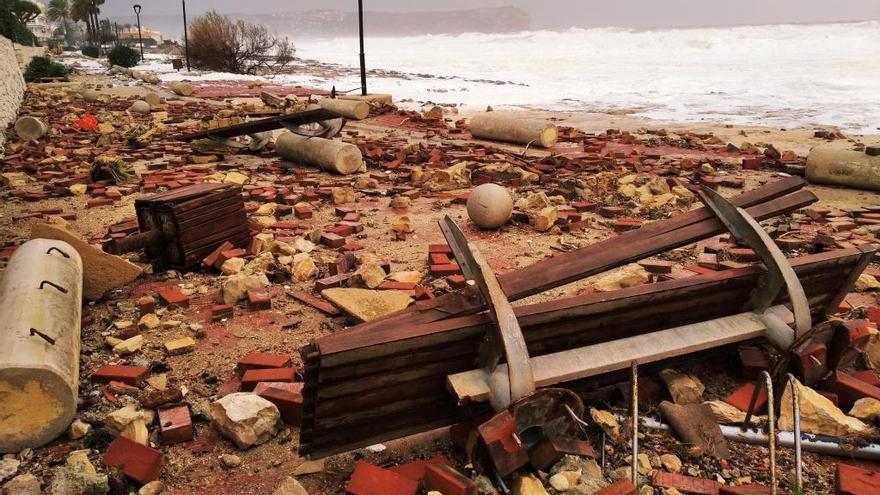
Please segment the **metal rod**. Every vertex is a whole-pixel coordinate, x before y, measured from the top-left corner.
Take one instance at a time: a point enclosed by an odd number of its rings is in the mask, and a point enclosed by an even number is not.
[[[188,72],[191,72],[189,51],[188,48],[188,33],[187,28],[186,7],[185,0],[182,0],[183,15],[184,27],[185,54],[187,69]]]
[[[761,373],[764,377],[768,397],[767,404],[769,435],[768,441],[769,447],[770,464],[771,486],[771,494],[776,495],[778,487],[777,485],[776,454],[776,425],[772,377],[766,370]]]
[[[634,359],[631,364],[632,404],[632,483],[638,487],[638,425],[639,421],[638,414],[638,363]]]
[[[880,444],[874,443],[857,447],[852,450],[841,447],[844,439],[823,435],[816,435],[802,432],[800,440],[805,451],[826,455],[833,455],[853,459],[859,459],[875,461],[880,461]],[[768,445],[768,436],[760,428],[751,428],[745,431],[741,430],[739,426],[725,425],[719,425],[725,438],[731,441],[755,445]],[[796,445],[793,432],[781,430],[778,434],[778,445],[788,448],[792,448]],[[670,431],[671,427],[653,418],[646,417],[641,419],[641,425],[646,428],[666,431]],[[625,417],[617,415],[618,421],[625,421]]]
[[[802,475],[802,452],[800,420],[799,390],[796,378],[792,375],[788,373],[788,382],[791,387],[793,416],[794,420],[794,438],[795,460],[795,487],[798,492],[802,491],[803,482]]]
[[[367,94],[366,68],[365,65],[364,40],[363,13],[363,0],[358,0],[359,30],[360,54],[360,64],[361,86],[361,94],[365,97]]]

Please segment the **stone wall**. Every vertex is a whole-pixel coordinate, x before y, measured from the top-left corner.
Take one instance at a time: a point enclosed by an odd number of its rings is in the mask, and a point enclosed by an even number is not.
[[[5,156],[5,146],[6,137],[5,133],[8,126],[15,118],[21,103],[25,89],[25,84],[16,54],[11,41],[4,37],[0,36],[0,157]]]
[[[20,68],[23,71],[33,57],[38,56],[45,56],[47,52],[47,47],[34,47],[14,44],[14,51]]]

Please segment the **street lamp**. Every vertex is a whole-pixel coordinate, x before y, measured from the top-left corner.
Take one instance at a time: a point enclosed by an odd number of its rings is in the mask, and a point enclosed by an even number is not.
[[[144,56],[143,43],[141,31],[140,14],[142,8],[140,4],[134,4],[133,8],[136,15],[138,27],[139,41],[141,56],[141,60],[144,61]]]
[[[367,93],[366,70],[365,65],[364,42],[363,13],[363,0],[358,0],[359,24],[360,54],[361,89],[362,95],[366,97]]]
[[[184,29],[185,53],[186,60],[187,66],[187,71],[191,72],[190,64],[190,60],[188,46],[187,20],[186,19],[186,9],[185,0],[182,0],[183,13]]]

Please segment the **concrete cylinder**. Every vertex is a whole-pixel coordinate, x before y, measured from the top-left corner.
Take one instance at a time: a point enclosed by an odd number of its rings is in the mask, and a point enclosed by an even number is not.
[[[195,91],[194,87],[190,84],[186,82],[182,81],[176,81],[169,84],[169,89],[176,94],[182,96],[189,96],[193,95]]]
[[[880,190],[880,156],[871,156],[863,152],[850,150],[834,146],[820,146],[812,149],[808,156],[806,164],[806,178],[813,183],[839,185],[861,189]]]
[[[336,113],[346,118],[356,120],[362,120],[368,117],[370,108],[369,104],[365,101],[351,100],[335,99],[325,98],[318,102],[321,107],[325,109]]]
[[[506,224],[512,214],[513,206],[513,201],[509,192],[505,187],[492,183],[486,183],[478,186],[472,190],[467,201],[467,211],[470,219],[478,226],[485,229],[494,229]]]
[[[542,120],[518,118],[514,115],[504,113],[488,112],[475,115],[470,120],[469,127],[471,134],[477,138],[521,144],[531,144],[532,146],[551,147],[556,144],[558,136],[557,127],[553,124]]]
[[[35,140],[45,135],[48,131],[48,126],[44,121],[36,117],[28,116],[24,116],[17,119],[14,126],[14,129],[19,138],[26,140]]]
[[[73,247],[60,240],[34,239],[20,246],[11,257],[0,284],[0,398],[0,453],[11,453],[43,445],[53,440],[68,428],[76,411],[79,377],[81,300],[83,268],[81,258]]]
[[[363,157],[358,147],[352,144],[315,137],[307,138],[288,131],[281,134],[276,141],[276,150],[278,154],[288,161],[296,162],[319,167],[324,170],[332,171],[344,175],[349,175],[361,169],[363,165]]]

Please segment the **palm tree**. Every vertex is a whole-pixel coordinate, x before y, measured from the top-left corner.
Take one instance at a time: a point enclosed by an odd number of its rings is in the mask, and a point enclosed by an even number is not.
[[[91,0],[73,0],[69,10],[71,19],[75,22],[84,22],[86,26],[87,39],[89,43],[93,43],[95,39],[95,31],[93,27],[91,13]]]
[[[70,4],[68,0],[51,0],[48,6],[46,14],[48,19],[53,22],[60,24],[66,44],[69,43],[68,26],[71,17],[70,8]]]

